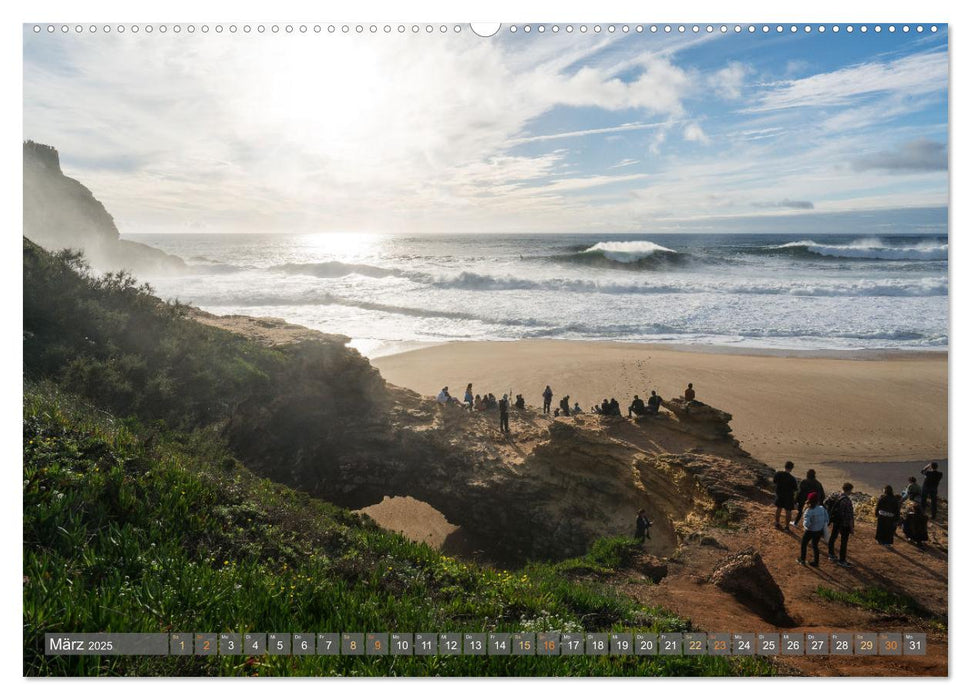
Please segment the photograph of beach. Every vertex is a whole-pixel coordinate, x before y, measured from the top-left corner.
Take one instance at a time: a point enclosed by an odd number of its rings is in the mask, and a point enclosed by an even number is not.
[[[213,24],[24,25],[23,256],[24,676],[745,676],[944,677],[949,676],[949,345],[948,25],[938,24],[657,26],[638,24],[415,25]],[[193,637],[195,654],[52,654],[52,637],[109,633],[169,634],[171,648]]]

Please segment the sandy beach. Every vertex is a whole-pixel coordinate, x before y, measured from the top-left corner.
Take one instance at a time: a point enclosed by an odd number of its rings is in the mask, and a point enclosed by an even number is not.
[[[528,405],[542,405],[541,393],[548,382],[554,392],[554,407],[565,393],[586,411],[604,398],[616,397],[625,410],[635,392],[645,399],[652,389],[667,399],[679,395],[689,381],[694,383],[698,399],[733,414],[734,435],[752,455],[776,468],[789,458],[796,463],[796,474],[802,478],[807,468],[815,468],[827,491],[849,478],[859,490],[877,494],[887,482],[899,491],[919,465],[933,459],[946,464],[948,445],[948,366],[946,353],[896,353],[810,356],[778,352],[762,354],[677,348],[659,345],[538,340],[534,341],[449,343],[371,360],[389,382],[432,396],[447,384],[454,396],[460,397],[471,380],[474,392],[522,393]]]

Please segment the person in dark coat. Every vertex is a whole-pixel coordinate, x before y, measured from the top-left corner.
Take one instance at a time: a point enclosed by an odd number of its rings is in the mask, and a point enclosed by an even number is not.
[[[646,412],[646,407],[644,401],[637,395],[635,395],[628,409],[628,417],[630,418],[634,416],[643,416]]]
[[[499,410],[500,432],[509,433],[509,413],[508,415],[509,404],[508,395],[504,394],[502,398],[498,403]]]
[[[517,394],[516,396],[515,405],[514,403],[516,409],[521,410],[525,409],[525,402],[524,398],[521,394]]]
[[[815,492],[818,496],[818,500],[821,505],[825,499],[826,494],[820,483],[816,478],[816,473],[814,469],[809,469],[806,474],[806,478],[800,482],[796,497],[797,513],[790,525],[795,525],[801,521],[804,508],[809,494]]]
[[[877,519],[876,534],[876,539],[882,546],[892,546],[896,529],[900,514],[900,502],[891,485],[886,485],[883,496],[876,503],[876,515]]]
[[[608,399],[604,398],[601,404],[600,409],[600,413],[605,416],[610,414],[610,404]]]
[[[842,492],[836,500],[830,513],[831,531],[828,543],[829,559],[836,562],[839,566],[846,567],[852,566],[846,561],[848,540],[855,529],[855,517],[853,504],[850,498],[854,486],[848,482],[843,484]],[[838,560],[835,553],[835,544],[838,536],[840,540],[840,550]]]
[[[908,479],[908,484],[902,493],[902,499],[906,500],[919,501],[921,489],[917,484],[917,478],[911,475]]]
[[[635,536],[642,544],[646,539],[650,539],[649,529],[652,524],[647,517],[644,508],[638,511],[636,522]]]
[[[916,544],[919,548],[923,549],[928,538],[927,525],[928,519],[918,501],[906,501],[904,505],[904,513],[902,523],[902,527],[903,533],[907,540]]]
[[[930,499],[931,505],[930,518],[935,520],[937,511],[938,488],[944,474],[938,470],[938,462],[931,462],[920,471],[924,475],[924,479],[921,489],[921,509],[926,512],[927,500]]]
[[[553,396],[553,392],[548,384],[542,394],[543,398],[543,414],[549,414],[552,400]]]
[[[569,395],[565,395],[559,403],[559,407],[561,415],[567,416],[567,417],[571,415],[570,410]]]
[[[661,401],[661,397],[658,396],[656,392],[652,390],[649,398],[647,402],[647,414],[658,414],[660,409]]]
[[[798,485],[796,478],[791,474],[795,464],[788,460],[784,466],[784,470],[780,470],[775,473],[773,480],[776,487],[776,500],[775,527],[781,529],[780,518],[782,510],[786,511],[785,530],[789,532],[792,512],[795,507],[795,496]]]
[[[611,398],[609,406],[610,408],[610,415],[619,417],[622,415],[620,405],[618,401],[614,398]]]

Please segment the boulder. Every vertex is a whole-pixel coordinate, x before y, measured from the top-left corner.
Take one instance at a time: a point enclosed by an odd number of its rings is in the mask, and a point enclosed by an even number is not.
[[[690,401],[680,397],[662,401],[662,406],[675,415],[680,425],[687,431],[711,439],[724,438],[731,433],[730,421],[733,419],[731,414],[698,401]]]
[[[784,595],[765,565],[761,555],[753,548],[747,548],[728,557],[716,568],[709,578],[709,582],[730,593],[740,602],[756,612],[768,622],[780,626],[791,626],[793,623],[785,607]]]

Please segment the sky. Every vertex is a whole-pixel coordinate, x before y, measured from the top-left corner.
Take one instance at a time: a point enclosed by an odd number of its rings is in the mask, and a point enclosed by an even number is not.
[[[86,184],[114,216],[122,234],[173,232],[613,232],[948,233],[948,31],[854,31],[767,31],[672,31],[592,31],[502,29],[489,39],[463,31],[378,31],[301,33],[184,32],[34,32],[24,25],[24,137],[57,147],[65,173]]]

